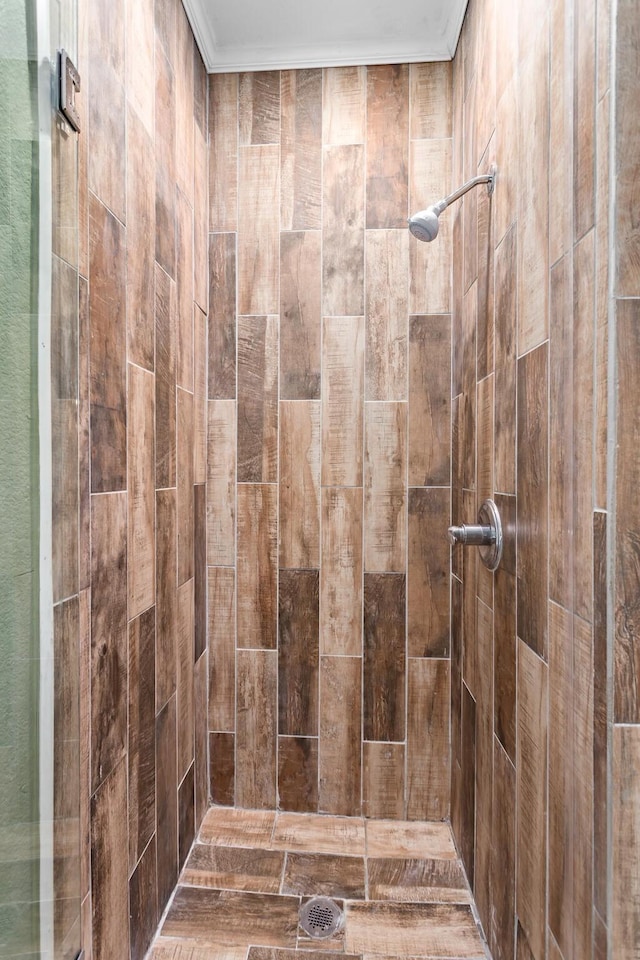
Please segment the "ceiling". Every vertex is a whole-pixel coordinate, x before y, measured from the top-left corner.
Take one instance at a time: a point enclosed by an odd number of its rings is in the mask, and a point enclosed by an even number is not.
[[[452,59],[454,53],[468,0],[313,0],[182,0],[206,66],[209,72],[226,72]]]

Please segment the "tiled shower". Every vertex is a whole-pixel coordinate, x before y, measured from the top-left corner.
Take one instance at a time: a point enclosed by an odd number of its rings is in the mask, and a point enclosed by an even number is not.
[[[637,673],[635,378],[638,354],[637,137],[638,20],[634,0],[471,0],[454,62],[207,75],[179,0],[79,1],[79,66],[83,79],[79,149],[79,511],[77,517],[81,686],[82,939],[87,959],[143,958],[210,801],[223,806],[421,822],[449,818],[494,960],[629,960],[637,955],[640,888],[635,850],[640,814]],[[481,500],[492,495],[502,511],[506,537],[503,566],[491,576],[472,552],[448,551],[448,522],[473,521]],[[437,241],[421,245],[407,235],[406,217],[495,162],[499,172],[492,200],[481,188],[444,213]]]

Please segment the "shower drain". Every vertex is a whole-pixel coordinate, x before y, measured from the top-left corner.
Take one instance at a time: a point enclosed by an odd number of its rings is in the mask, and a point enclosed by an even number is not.
[[[343,911],[331,898],[318,896],[309,900],[301,907],[299,915],[299,922],[302,929],[311,937],[315,939],[322,939],[329,938],[342,927],[344,919]]]

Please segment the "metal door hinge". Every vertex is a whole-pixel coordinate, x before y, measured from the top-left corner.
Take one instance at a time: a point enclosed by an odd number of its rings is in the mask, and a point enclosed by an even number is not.
[[[75,94],[81,90],[81,81],[80,76],[75,66],[64,49],[59,51],[59,88],[60,110],[70,125],[76,132],[80,132],[80,118],[75,106]]]

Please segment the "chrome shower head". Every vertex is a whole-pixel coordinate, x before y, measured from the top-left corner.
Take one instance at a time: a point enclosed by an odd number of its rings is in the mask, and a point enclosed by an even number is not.
[[[439,216],[443,208],[439,209],[440,205],[436,204],[428,208],[413,215],[408,221],[410,233],[417,239],[426,242],[434,241],[439,231]]]

